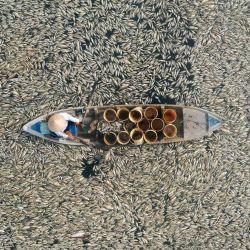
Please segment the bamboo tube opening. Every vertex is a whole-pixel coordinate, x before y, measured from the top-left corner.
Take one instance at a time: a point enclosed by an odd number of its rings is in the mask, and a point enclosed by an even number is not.
[[[145,132],[144,137],[145,141],[150,144],[155,143],[157,140],[158,139],[158,135],[157,135],[156,131],[152,130],[149,130]]]
[[[173,138],[176,137],[177,133],[177,129],[176,126],[173,125],[173,124],[169,124],[165,126],[163,132],[165,136],[169,138]]]
[[[151,124],[151,128],[156,131],[158,132],[162,130],[164,126],[164,124],[163,120],[159,118],[154,118],[156,119],[152,120]]]
[[[129,115],[129,110],[126,108],[119,108],[117,112],[117,116],[119,120],[123,121],[128,119]]]
[[[171,123],[175,122],[176,118],[177,118],[177,114],[175,110],[171,109],[168,109],[164,111],[163,118],[166,124],[167,123]]]
[[[128,132],[124,131],[120,131],[117,137],[117,139],[118,143],[123,145],[128,144],[130,140],[130,136],[129,136]]]
[[[150,122],[145,118],[143,118],[140,122],[139,121],[137,125],[138,127],[139,128],[144,132],[147,131],[150,127]]]
[[[106,145],[114,145],[116,142],[116,134],[112,132],[105,134],[104,137],[104,141]]]
[[[136,128],[132,130],[130,134],[130,137],[134,143],[135,144],[139,145],[143,143],[143,131],[141,129],[137,128]]]
[[[144,112],[144,116],[149,120],[151,120],[155,119],[158,115],[158,110],[154,107],[147,107]]]
[[[132,109],[129,114],[129,118],[132,122],[137,123],[143,118],[142,108],[141,107],[137,107],[133,109]]]
[[[117,116],[116,111],[113,109],[108,109],[104,111],[103,118],[108,122],[114,122],[116,120]]]

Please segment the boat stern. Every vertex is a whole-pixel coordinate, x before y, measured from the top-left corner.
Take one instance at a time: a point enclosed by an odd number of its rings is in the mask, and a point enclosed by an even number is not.
[[[28,132],[28,128],[29,128],[28,124],[29,123],[25,124],[22,128],[23,131]]]
[[[42,117],[38,117],[38,118],[31,121],[25,124],[22,129],[23,129],[23,131],[27,132],[33,135],[40,136],[41,138],[41,134],[39,130],[39,124],[44,118],[44,116],[40,116]]]

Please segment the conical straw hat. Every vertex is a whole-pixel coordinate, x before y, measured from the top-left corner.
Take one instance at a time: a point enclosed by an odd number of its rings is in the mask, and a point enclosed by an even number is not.
[[[59,114],[56,114],[54,115],[49,119],[48,124],[49,129],[54,132],[63,132],[66,128],[68,124],[68,123],[63,116]]]

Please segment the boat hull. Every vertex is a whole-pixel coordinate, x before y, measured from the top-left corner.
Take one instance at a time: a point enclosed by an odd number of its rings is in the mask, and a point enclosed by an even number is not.
[[[123,105],[101,106],[79,107],[60,110],[52,112],[39,117],[32,121],[24,125],[23,130],[31,134],[46,140],[57,143],[80,146],[85,145],[103,148],[107,148],[121,146],[125,145],[116,142],[114,145],[106,145],[103,137],[105,133],[99,130],[97,124],[97,129],[91,138],[81,135],[81,128],[79,129],[80,135],[78,135],[78,141],[74,141],[67,139],[52,136],[42,133],[35,128],[37,123],[46,122],[49,116],[56,113],[66,112],[73,116],[78,116],[82,121],[83,124],[88,117],[89,112],[93,114],[93,120],[97,120],[98,124],[105,122],[103,117],[105,110],[110,109],[118,110],[121,108],[125,108],[130,111],[136,107],[140,109],[144,110],[148,107],[155,107],[159,112],[158,118],[163,119],[164,110],[170,109],[175,111],[177,115],[177,119],[173,123],[177,130],[177,135],[173,138],[165,137],[163,132],[157,132],[159,139],[151,144],[161,144],[185,141],[199,138],[210,135],[215,130],[219,129],[222,124],[222,118],[210,112],[203,109],[179,105],[151,104],[147,105],[143,104],[137,105]],[[126,146],[136,146],[131,139],[129,143]],[[145,140],[143,144],[147,144]],[[166,121],[165,127],[168,123]],[[120,131],[116,131],[117,134]],[[96,134],[98,131],[98,137]]]

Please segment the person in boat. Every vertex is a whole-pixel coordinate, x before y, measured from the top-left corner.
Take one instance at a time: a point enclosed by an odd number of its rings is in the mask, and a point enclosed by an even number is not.
[[[81,122],[80,119],[72,116],[67,113],[63,112],[64,113],[60,113],[54,114],[48,117],[48,128],[58,136],[67,139],[74,140],[78,140],[78,138],[73,135],[70,131],[66,131],[66,129],[68,125],[68,121],[74,122],[79,127]],[[97,121],[93,121],[88,124],[88,128],[87,133],[90,134],[97,129]]]
[[[63,112],[61,113],[54,114],[49,117],[48,118],[48,128],[58,136],[67,139],[75,140],[77,139],[70,131],[66,131],[66,129],[68,125],[68,121],[70,121],[74,123],[78,126],[80,125],[80,119],[79,119],[68,114],[68,113]]]

